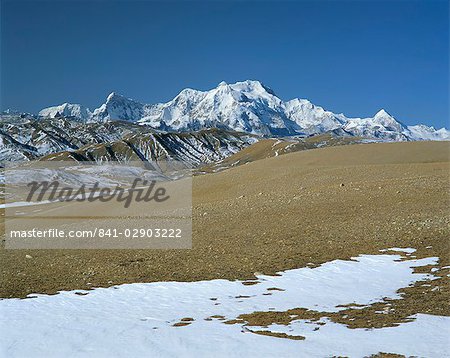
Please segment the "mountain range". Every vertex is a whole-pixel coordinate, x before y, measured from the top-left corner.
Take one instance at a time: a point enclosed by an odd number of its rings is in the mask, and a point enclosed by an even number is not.
[[[383,109],[370,118],[351,118],[325,110],[304,99],[294,99],[286,102],[277,97],[273,91],[258,81],[245,81],[233,84],[221,83],[215,88],[209,91],[185,89],[169,102],[156,104],[144,104],[113,92],[107,97],[106,102],[93,111],[79,104],[66,103],[41,110],[38,115],[9,111],[2,112],[0,123],[0,161],[16,161],[36,159],[90,161],[119,161],[138,160],[149,161],[169,158],[182,161],[197,167],[207,164],[216,163],[217,169],[222,167],[221,161],[266,138],[275,138],[273,143],[265,141],[268,146],[258,155],[264,157],[323,146],[376,141],[450,140],[450,132],[444,128],[439,130],[423,125],[407,126],[396,120]],[[244,163],[252,158],[239,158],[236,162],[230,162],[232,166]]]
[[[63,117],[86,123],[105,122],[116,120],[131,122],[158,130],[172,132],[188,132],[216,128],[268,137],[285,136],[306,136],[338,130],[347,135],[395,141],[420,140],[450,140],[450,131],[443,128],[438,130],[422,124],[411,126],[407,126],[398,121],[383,109],[376,113],[372,118],[350,118],[342,114],[336,114],[316,105],[305,99],[298,98],[287,101],[281,100],[271,89],[260,82],[248,80],[231,84],[222,82],[214,89],[207,91],[201,91],[193,89],[184,89],[168,103],[144,104],[112,92],[101,106],[92,111],[83,105],[67,103],[43,109],[38,113],[41,118],[54,118]]]
[[[36,119],[29,117],[22,118],[15,116],[6,119],[4,115],[0,125],[0,161],[24,161],[42,158],[49,160],[65,160],[88,161],[148,161],[164,159],[174,159],[196,166],[219,161],[258,141],[259,137],[246,133],[232,132],[216,129],[211,129],[188,133],[160,132],[141,125],[120,121],[82,123],[65,118],[54,118]]]

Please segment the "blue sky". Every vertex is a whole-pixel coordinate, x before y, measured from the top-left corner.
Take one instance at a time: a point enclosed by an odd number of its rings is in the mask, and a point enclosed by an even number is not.
[[[182,88],[211,89],[223,80],[230,82],[248,79],[258,79],[273,89],[281,99],[305,98],[332,111],[352,116],[372,116],[382,107],[406,124],[423,123],[438,127],[449,126],[448,84],[449,78],[449,6],[447,1],[330,1],[250,2],[134,1],[122,2],[100,1],[1,1],[1,107],[35,112],[44,107],[65,102],[81,103],[93,108],[101,104],[112,90],[147,103],[171,100]]]

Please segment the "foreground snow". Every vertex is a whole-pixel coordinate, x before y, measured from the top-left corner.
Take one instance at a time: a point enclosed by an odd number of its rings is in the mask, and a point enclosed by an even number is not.
[[[356,357],[382,352],[431,357],[442,357],[448,349],[448,337],[450,318],[418,314],[414,322],[402,324],[398,327],[368,330],[364,329],[351,329],[323,318],[324,325],[313,331],[314,326],[302,320],[293,321],[290,326],[271,326],[271,331],[305,336],[301,341],[257,335],[248,330],[255,328],[235,324],[229,325],[216,318],[204,320],[216,314],[230,320],[243,313],[274,310],[279,311],[300,307],[321,311],[335,312],[345,308],[335,306],[353,303],[364,305],[380,301],[385,297],[401,299],[395,291],[419,280],[432,279],[431,274],[413,274],[413,267],[437,264],[438,258],[400,261],[401,255],[361,255],[351,261],[338,260],[326,263],[316,268],[301,268],[284,272],[279,276],[258,276],[258,284],[245,286],[241,281],[214,280],[187,283],[179,282],[138,283],[85,291],[71,291],[52,296],[42,295],[28,299],[8,299],[0,301],[1,331],[2,340],[0,355],[9,357],[48,356],[197,356],[320,356],[342,355]],[[186,316],[193,318],[192,324],[180,327],[172,326]],[[283,290],[266,290],[275,287]]]

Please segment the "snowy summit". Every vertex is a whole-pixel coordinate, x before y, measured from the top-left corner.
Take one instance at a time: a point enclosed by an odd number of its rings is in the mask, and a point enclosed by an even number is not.
[[[271,89],[258,81],[249,80],[232,84],[221,82],[214,90],[202,91],[191,89],[184,89],[170,102],[154,104],[144,104],[113,92],[107,98],[106,102],[92,112],[79,104],[66,103],[58,106],[46,108],[40,111],[39,115],[46,118],[67,117],[86,122],[120,120],[134,122],[162,130],[184,132],[216,127],[224,129],[266,136],[308,135],[337,130],[344,134],[398,141],[409,140],[450,140],[450,132],[444,128],[438,130],[424,125],[407,126],[398,121],[383,109],[370,118],[349,118],[342,114],[336,114],[316,105],[305,99],[297,98],[284,102]]]

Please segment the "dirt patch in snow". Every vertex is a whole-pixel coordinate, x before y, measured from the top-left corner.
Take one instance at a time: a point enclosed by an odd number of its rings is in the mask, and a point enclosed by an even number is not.
[[[287,335],[289,334],[283,333],[269,331],[259,330],[251,330],[250,332],[255,334],[280,338],[296,340],[303,340],[306,338],[302,336]]]
[[[360,328],[374,329],[388,327],[394,327],[400,324],[413,321],[412,316],[418,312],[423,313],[442,315],[448,315],[450,302],[445,300],[449,295],[450,288],[448,276],[450,272],[450,268],[440,268],[430,265],[415,268],[415,272],[435,274],[435,279],[417,282],[413,285],[399,290],[401,298],[397,299],[385,298],[380,302],[369,305],[363,305],[352,303],[341,305],[337,307],[349,307],[337,312],[322,312],[301,308],[296,308],[281,312],[275,311],[254,312],[240,315],[235,319],[223,322],[229,324],[241,324],[245,326],[254,326],[265,327],[275,324],[288,325],[294,321],[301,320],[307,320],[316,324],[324,324],[318,321],[325,317],[336,323],[343,324],[351,329]],[[432,271],[433,267],[439,270]]]

